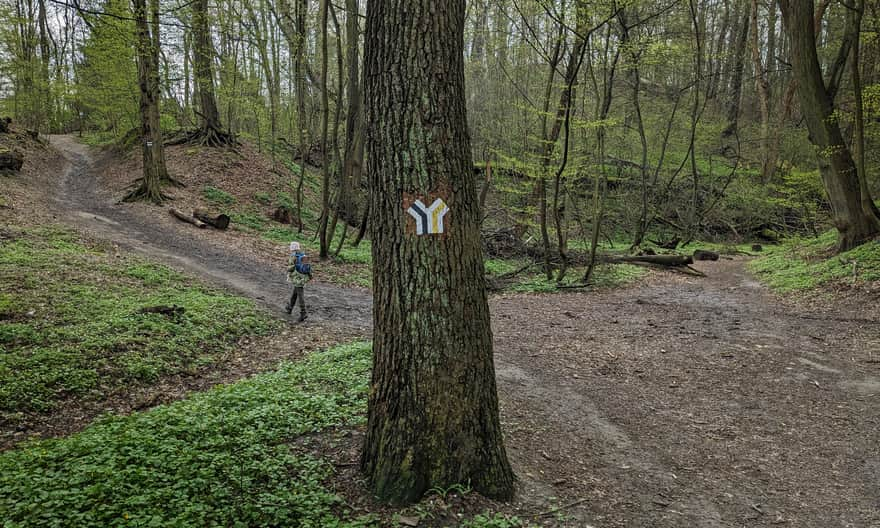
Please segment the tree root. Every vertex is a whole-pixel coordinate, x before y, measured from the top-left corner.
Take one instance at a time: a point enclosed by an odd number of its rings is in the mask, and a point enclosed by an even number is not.
[[[212,148],[228,148],[237,152],[235,148],[239,143],[233,134],[211,127],[186,130],[180,130],[174,136],[163,143],[167,146],[182,145],[195,145]]]
[[[144,178],[138,178],[132,182],[129,186],[132,190],[123,197],[122,202],[129,203],[139,201],[147,201],[158,204],[164,201],[172,199],[172,197],[162,192],[161,189],[151,190],[144,180]]]

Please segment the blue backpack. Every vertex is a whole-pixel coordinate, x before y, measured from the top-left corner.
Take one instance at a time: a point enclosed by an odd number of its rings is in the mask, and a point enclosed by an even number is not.
[[[295,269],[298,273],[306,275],[311,275],[312,271],[311,269],[311,265],[308,260],[308,256],[303,253],[296,253]]]

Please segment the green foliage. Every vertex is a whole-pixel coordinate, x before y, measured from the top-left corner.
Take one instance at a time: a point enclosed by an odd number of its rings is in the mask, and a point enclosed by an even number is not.
[[[235,197],[228,193],[218,188],[211,186],[206,186],[203,190],[203,195],[205,199],[217,205],[226,205],[226,206],[234,204],[236,201]]]
[[[523,265],[518,261],[497,258],[495,259],[484,259],[484,265],[485,271],[487,275],[492,275],[497,276],[512,272]]]
[[[105,142],[105,136],[111,135],[115,138],[138,125],[138,108],[139,94],[134,47],[135,31],[128,2],[124,0],[104,0],[99,10],[112,16],[84,15],[92,26],[82,47],[82,62],[77,69],[79,79],[75,103],[81,106],[85,120],[85,128],[99,131],[100,142]]]
[[[21,411],[42,412],[52,409],[59,401],[71,396],[102,397],[120,385],[155,381],[159,376],[189,371],[211,362],[241,336],[268,331],[274,324],[258,312],[251,302],[203,287],[165,267],[133,258],[118,259],[103,249],[82,245],[74,233],[52,227],[29,230],[15,230],[15,237],[0,247],[0,349],[0,413]],[[185,311],[177,316],[141,312],[153,306],[181,306]]]
[[[872,241],[840,254],[831,255],[836,243],[836,231],[831,230],[816,238],[807,239],[801,238],[792,239],[777,247],[767,248],[764,255],[750,263],[750,267],[759,277],[776,291],[783,292],[814,289],[833,284],[843,285],[873,281],[880,281],[880,241]]]
[[[462,521],[459,528],[524,528],[530,525],[517,517],[500,513],[485,512],[475,516],[471,519],[467,519]]]
[[[352,247],[348,244],[344,245],[338,256],[338,260],[343,263],[360,264],[364,264],[368,265],[372,263],[371,244],[369,240],[362,240],[358,247]],[[353,236],[350,231],[349,237]]]
[[[362,423],[369,383],[370,346],[363,342],[313,354],[301,362],[284,364],[277,371],[194,395],[189,399],[125,417],[109,417],[68,438],[33,443],[0,455],[0,515],[7,528],[42,525],[49,526],[103,527],[120,525],[193,527],[216,526],[293,526],[318,528],[376,526],[373,516],[355,517],[339,496],[324,487],[333,470],[333,465],[296,447],[295,439],[336,426],[349,426]],[[487,523],[479,526],[507,526]]]

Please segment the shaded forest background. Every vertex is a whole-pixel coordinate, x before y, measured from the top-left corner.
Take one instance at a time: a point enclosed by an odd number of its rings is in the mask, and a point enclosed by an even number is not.
[[[493,241],[522,240],[543,251],[546,272],[564,275],[571,253],[609,241],[637,248],[648,242],[671,248],[695,240],[774,240],[790,234],[816,235],[831,225],[831,209],[818,167],[826,153],[810,142],[792,63],[792,45],[777,2],[753,0],[640,0],[624,1],[480,0],[469,2],[464,36],[468,117],[474,157],[474,179],[485,207],[484,234]],[[367,218],[364,145],[362,57],[365,3],[297,0],[133,0],[0,0],[0,39],[0,114],[41,133],[79,133],[92,143],[138,144],[144,138],[145,95],[155,82],[157,119],[166,143],[193,143],[211,147],[250,142],[266,155],[289,187],[291,222],[303,229],[303,167],[322,175],[321,198],[315,229],[321,229],[322,254],[327,255],[337,222],[358,226]],[[880,139],[880,16],[877,1],[849,3],[821,0],[813,12],[816,50],[836,120],[850,151],[865,158],[857,177],[876,197],[879,183],[877,146]]]

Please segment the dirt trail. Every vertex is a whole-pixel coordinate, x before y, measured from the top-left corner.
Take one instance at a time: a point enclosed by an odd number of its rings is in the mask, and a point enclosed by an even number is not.
[[[781,305],[747,273],[742,260],[700,264],[708,279],[665,275],[637,288],[616,291],[551,295],[504,295],[491,299],[499,390],[508,450],[520,480],[520,492],[512,507],[523,513],[549,510],[548,502],[569,506],[557,514],[541,517],[559,526],[634,527],[722,527],[763,526],[880,528],[880,320],[870,313],[810,312]],[[59,189],[59,202],[71,222],[103,237],[241,292],[280,313],[285,287],[282,270],[243,259],[222,246],[222,236],[214,243],[187,238],[185,226],[175,229],[154,225],[150,218],[111,202],[96,187],[89,150],[66,136],[52,139],[73,164]],[[311,300],[317,318],[329,324],[364,329],[370,326],[371,301],[367,293],[315,283]]]
[[[666,275],[638,288],[601,293],[546,296],[503,296],[492,301],[499,387],[509,449],[527,495],[559,496],[561,502],[589,499],[566,512],[573,515],[569,525],[703,527],[771,526],[880,528],[880,319],[870,313],[806,312],[781,305],[745,271],[743,260],[699,264],[709,277],[705,279]]]
[[[69,169],[59,184],[56,199],[68,222],[83,228],[94,235],[207,279],[212,282],[232,289],[259,302],[277,313],[281,313],[289,291],[284,276],[284,270],[234,254],[224,244],[223,235],[218,233],[215,240],[209,241],[187,235],[187,229],[175,229],[129,206],[115,203],[111,197],[97,188],[95,172],[95,159],[88,148],[69,136],[51,136],[51,143],[61,151],[70,163]],[[311,322],[325,322],[362,329],[371,327],[371,296],[366,292],[313,282],[309,285],[307,299]]]

